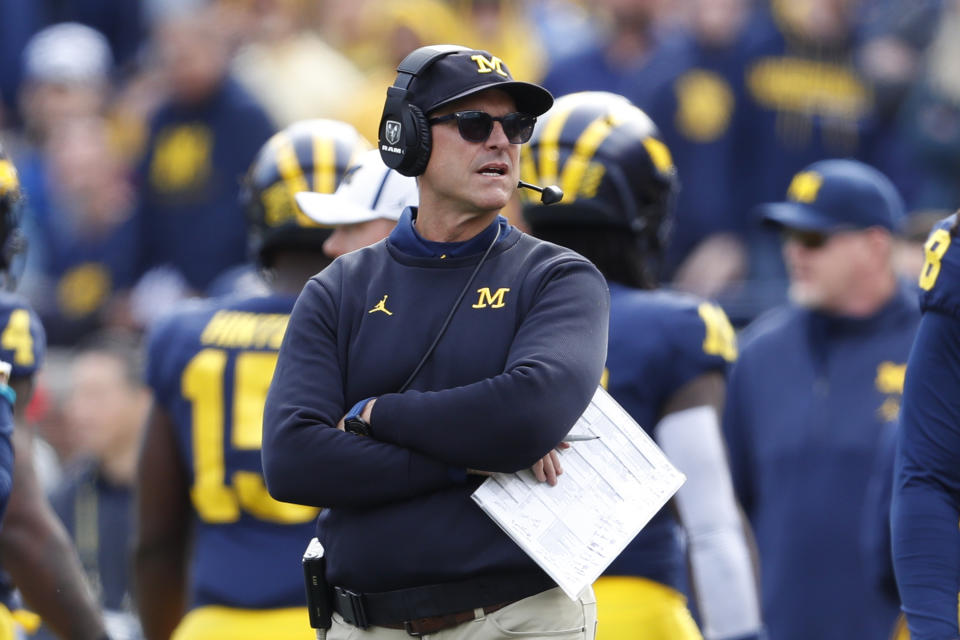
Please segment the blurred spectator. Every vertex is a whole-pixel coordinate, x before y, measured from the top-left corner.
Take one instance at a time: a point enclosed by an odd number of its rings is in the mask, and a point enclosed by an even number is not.
[[[736,157],[738,208],[745,216],[750,253],[750,282],[744,289],[744,305],[756,313],[783,300],[786,284],[786,275],[776,235],[760,226],[754,205],[777,199],[786,189],[792,176],[806,165],[823,158],[855,157],[886,171],[896,183],[903,173],[886,167],[891,163],[896,166],[897,146],[890,130],[882,128],[874,90],[853,65],[858,43],[857,3],[846,0],[807,0],[803,2],[773,0],[749,26],[744,77],[745,99],[738,113],[741,123]]]
[[[28,40],[41,24],[41,16],[39,3],[20,0],[0,0],[0,59],[6,62],[0,66],[0,129],[11,127],[16,121],[16,101],[22,76],[22,67],[16,63],[20,58],[22,51]]]
[[[109,95],[111,73],[113,61],[108,42],[102,34],[92,28],[76,23],[61,23],[43,29],[30,39],[23,53],[24,80],[19,96],[20,110],[27,136],[35,144],[42,144],[57,123],[69,117],[98,115],[102,113]]]
[[[336,118],[352,124],[367,140],[377,141],[379,124],[386,96],[386,88],[392,85],[396,76],[396,68],[406,55],[418,47],[440,43],[465,42],[469,47],[463,25],[458,16],[444,0],[385,0],[366,4],[366,10],[360,19],[366,47],[354,48],[354,54],[364,61],[362,65],[367,71],[363,84],[342,113]]]
[[[63,467],[71,463],[78,451],[78,444],[74,435],[66,426],[64,402],[68,385],[70,352],[63,349],[52,349],[47,352],[44,366],[39,372],[33,396],[23,415],[25,422],[33,428],[35,436],[33,457],[36,471],[44,493],[49,496],[61,482],[63,475]]]
[[[467,28],[466,38],[472,47],[489,51],[496,51],[503,60],[508,60],[512,76],[524,81],[539,81],[543,76],[546,62],[543,49],[537,29],[530,23],[521,3],[508,0],[455,0],[461,17],[461,21]]]
[[[282,127],[302,119],[327,117],[355,106],[352,99],[362,80],[361,72],[347,58],[324,41],[315,30],[309,29],[310,3],[306,0],[267,0],[249,3],[246,8],[256,29],[250,41],[239,49],[233,62],[232,69],[237,78],[266,108],[276,125]]]
[[[111,332],[96,335],[79,347],[71,364],[69,386],[65,407],[67,426],[77,437],[83,457],[71,467],[51,498],[52,505],[68,530],[78,550],[83,567],[103,609],[110,637],[116,640],[130,640],[141,637],[128,584],[128,555],[131,527],[131,496],[140,435],[150,401],[150,395],[141,381],[140,343],[133,334]]]
[[[142,45],[145,35],[141,0],[47,0],[36,3],[46,5],[46,18],[48,22],[59,22],[70,21],[85,24],[104,34],[109,44],[118,68],[124,68],[131,64]]]
[[[542,84],[557,97],[577,91],[592,90],[607,91],[626,95],[628,87],[655,79],[660,59],[670,56],[659,47],[664,38],[658,31],[657,22],[661,9],[661,0],[598,0],[593,4],[604,26],[597,40],[584,48],[570,54],[551,60]]]
[[[675,35],[673,55],[665,64],[672,67],[662,83],[652,86],[645,82],[636,84],[629,91],[654,120],[672,152],[682,185],[678,198],[675,223],[664,261],[664,280],[673,280],[675,287],[709,297],[715,297],[725,288],[745,275],[746,252],[742,239],[745,223],[735,205],[734,182],[736,174],[735,115],[743,100],[741,79],[743,57],[742,31],[750,15],[748,0],[688,0],[691,28]]]
[[[263,109],[230,75],[227,43],[214,8],[193,9],[174,8],[158,15],[153,34],[169,94],[152,119],[146,151],[138,169],[140,205],[137,216],[144,250],[140,268],[148,272],[140,283],[132,310],[136,319],[144,323],[167,301],[186,295],[203,292],[220,272],[246,261],[246,238],[242,216],[238,216],[237,191],[239,181],[260,145],[268,138],[274,129]],[[294,162],[288,169],[300,171]]]
[[[51,345],[72,345],[83,336],[107,324],[127,324],[123,294],[134,284],[138,258],[138,237],[132,216],[133,194],[116,152],[110,146],[106,124],[102,118],[71,118],[57,125],[45,143],[43,160],[48,170],[35,177],[39,183],[25,183],[30,198],[31,228],[27,229],[31,241],[27,274],[22,287],[43,321]]]
[[[957,178],[960,173],[960,73],[957,68],[960,61],[960,1],[952,0],[948,1],[918,80],[903,108],[902,125],[918,167],[919,183],[912,204],[916,209],[937,208],[952,211],[960,207],[960,182]]]
[[[599,29],[592,15],[587,9],[587,3],[581,0],[527,0],[525,4],[529,22],[539,35],[539,39],[544,47],[546,61],[565,57],[593,44],[599,36]]]
[[[877,110],[886,125],[895,116],[906,94],[913,85],[927,48],[938,30],[938,24],[943,12],[944,0],[915,0],[908,2],[885,0],[861,0],[858,6],[858,47],[855,62],[862,75],[870,82],[875,98]]]

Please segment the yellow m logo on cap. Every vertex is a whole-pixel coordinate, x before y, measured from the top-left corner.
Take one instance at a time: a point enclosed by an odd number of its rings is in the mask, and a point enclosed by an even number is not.
[[[8,193],[15,193],[19,188],[19,182],[16,170],[11,162],[5,159],[0,159],[0,195],[4,195]]]
[[[809,171],[804,171],[795,175],[790,184],[788,190],[787,195],[790,200],[803,203],[810,203],[815,201],[823,180],[821,176],[815,172]]]
[[[478,54],[471,56],[471,59],[477,63],[478,67],[478,73],[488,73],[495,72],[504,77],[509,77],[502,67],[502,60],[496,56],[492,56],[489,60],[483,55]]]

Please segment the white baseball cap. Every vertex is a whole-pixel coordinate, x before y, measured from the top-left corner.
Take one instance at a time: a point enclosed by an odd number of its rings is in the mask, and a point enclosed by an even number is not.
[[[380,218],[398,221],[406,206],[416,206],[420,200],[415,178],[403,176],[383,163],[378,149],[364,152],[355,164],[348,169],[334,194],[326,194],[314,192],[300,192],[295,195],[296,201],[303,213],[316,222],[327,226],[337,226],[361,223]]]
[[[70,84],[88,84],[106,81],[113,65],[113,59],[109,44],[105,36],[95,29],[79,23],[65,22],[46,27],[31,37],[23,52],[24,70],[27,77],[35,81]]]

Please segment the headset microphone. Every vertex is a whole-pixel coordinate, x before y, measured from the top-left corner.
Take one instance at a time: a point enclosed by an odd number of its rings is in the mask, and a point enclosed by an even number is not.
[[[563,192],[558,186],[552,185],[545,187],[541,187],[521,181],[518,181],[518,188],[524,188],[533,190],[541,193],[541,203],[544,205],[550,205],[561,201],[563,197]]]

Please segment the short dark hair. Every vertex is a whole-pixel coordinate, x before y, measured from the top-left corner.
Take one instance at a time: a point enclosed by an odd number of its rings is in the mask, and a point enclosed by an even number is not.
[[[134,387],[144,386],[145,364],[145,359],[143,339],[141,334],[130,330],[119,328],[107,328],[91,334],[80,341],[75,348],[75,356],[94,353],[103,354],[114,358],[122,364],[124,377],[128,384]]]
[[[571,224],[561,225],[535,225],[531,231],[536,237],[568,248],[582,255],[593,263],[608,281],[615,282],[634,288],[653,289],[656,285],[638,248],[636,239],[633,235],[615,227]]]

